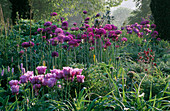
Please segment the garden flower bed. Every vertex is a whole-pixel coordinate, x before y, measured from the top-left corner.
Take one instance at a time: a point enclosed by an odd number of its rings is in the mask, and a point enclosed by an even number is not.
[[[23,20],[19,20],[17,25],[13,26],[10,31],[1,33],[0,40],[5,42],[1,46],[0,71],[0,108],[7,111],[12,110],[62,110],[89,111],[104,110],[108,111],[115,110],[132,110],[136,111],[151,110],[169,110],[169,93],[169,76],[170,68],[169,66],[170,54],[168,54],[169,42],[158,38],[158,33],[155,29],[156,25],[147,19],[143,19],[140,23],[136,23],[119,28],[112,24],[104,24],[100,14],[95,15],[93,19],[87,16],[88,11],[83,11],[84,15],[81,27],[77,27],[77,23],[73,23],[72,27],[68,27],[68,22],[64,20],[64,18],[58,16],[56,12],[50,13],[51,19],[45,22],[41,21],[36,23],[32,21]],[[30,32],[30,23],[32,29]]]

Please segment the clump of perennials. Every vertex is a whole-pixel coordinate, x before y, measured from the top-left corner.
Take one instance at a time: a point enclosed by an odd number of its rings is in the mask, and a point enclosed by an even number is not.
[[[41,87],[41,86],[45,86],[51,88],[55,86],[56,85],[60,88],[61,88],[61,84],[58,83],[60,83],[59,80],[63,79],[68,82],[72,82],[75,81],[75,77],[78,83],[84,83],[85,76],[83,75],[81,75],[83,70],[83,69],[68,67],[63,67],[63,70],[57,69],[50,70],[50,73],[46,73],[47,66],[39,66],[36,68],[38,72],[38,75],[34,75],[36,74],[32,71],[28,71],[23,73],[24,74],[20,76],[20,80],[11,80],[9,83],[11,87],[11,90],[13,94],[18,94],[19,92],[19,84],[26,84],[31,83],[33,86],[34,92],[35,90],[35,95],[37,96]]]

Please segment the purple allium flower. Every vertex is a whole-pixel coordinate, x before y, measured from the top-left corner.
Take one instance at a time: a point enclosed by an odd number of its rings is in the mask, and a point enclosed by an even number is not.
[[[63,22],[62,23],[62,29],[67,30],[68,28],[68,23],[69,22],[65,21]]]
[[[9,81],[10,86],[17,85],[18,85],[18,80],[13,80]]]
[[[58,72],[56,74],[56,78],[58,79],[62,79],[64,77],[63,72],[63,70],[58,70]]]
[[[145,21],[141,21],[140,25],[145,25],[147,23]]]
[[[153,24],[152,23],[151,28],[155,29],[157,27],[155,26],[157,25]]]
[[[149,28],[150,26],[150,24],[147,24],[146,27]]]
[[[89,21],[90,19],[88,16],[85,20],[85,21]]]
[[[95,38],[100,39],[101,37],[101,36],[97,34],[96,36],[95,34]]]
[[[84,27],[80,27],[81,32],[82,31],[87,29]]]
[[[74,26],[77,26],[77,23],[73,23]]]
[[[88,28],[87,31],[87,33],[93,32],[93,29],[92,28]]]
[[[100,16],[99,12],[98,15],[97,13],[95,17],[99,17]]]
[[[21,81],[21,83],[27,83],[28,81],[28,77],[25,75],[21,75],[20,79]]]
[[[85,24],[85,27],[88,28],[91,26],[89,24]]]
[[[122,34],[122,31],[118,30],[114,33],[117,34]]]
[[[22,50],[18,53],[20,54],[24,54],[24,51]]]
[[[117,30],[117,27],[112,24],[113,25],[111,25],[113,30]]]
[[[44,30],[48,31],[51,31],[50,27],[48,27]]]
[[[150,35],[153,37],[159,36],[158,35],[158,33],[159,32],[155,31]]]
[[[161,39],[159,38],[157,38],[157,41],[161,41]]]
[[[62,21],[66,19],[63,17],[60,18],[61,22]]]
[[[60,34],[57,36],[57,39],[58,43],[63,43],[65,36],[66,35]]]
[[[19,90],[19,85],[12,85],[11,88],[11,90],[13,94],[17,94],[18,96]]]
[[[76,39],[74,39],[70,41],[69,40],[68,45],[70,45],[71,47],[71,45],[75,47],[79,46],[79,45]]]
[[[59,34],[63,34],[64,32],[61,28],[57,28],[55,31],[55,33]]]
[[[24,42],[20,45],[24,48],[30,47],[30,43],[28,42]]]
[[[86,34],[82,34],[81,37],[82,39],[86,39],[87,37],[87,35]]]
[[[45,23],[44,22],[44,26],[51,26],[52,24],[53,23],[49,21]]]
[[[70,29],[71,31],[75,31],[75,27],[71,27]]]
[[[85,10],[82,12],[85,14],[87,14],[87,11]]]
[[[114,46],[117,48],[119,48],[119,45]]]
[[[81,75],[81,74],[83,70],[83,69],[76,68],[74,69],[73,69],[72,73],[75,72],[75,75]]]
[[[49,71],[53,74],[56,73],[54,74],[58,73],[59,69],[54,69]]]
[[[54,78],[49,78],[47,82],[46,82],[48,87],[52,88],[56,83],[56,79]]]
[[[77,31],[80,29],[77,27],[74,29]]]
[[[52,51],[52,57],[58,57],[59,56],[58,52],[54,51],[53,53]]]
[[[111,46],[111,42],[109,41],[108,41],[104,44],[107,46]]]
[[[63,75],[64,77],[68,77],[69,76],[70,78],[71,74],[71,73],[73,69],[70,67],[63,67]]]
[[[140,31],[136,28],[133,28],[133,30],[136,34],[137,33]]]
[[[1,73],[1,76],[5,75],[4,74],[4,68]]]
[[[88,24],[90,22],[88,21],[84,21],[85,24]]]
[[[29,42],[30,46],[33,47],[34,45],[34,43],[30,41]]]
[[[39,66],[36,68],[38,72],[38,74],[45,74],[47,67],[45,66]]]
[[[91,31],[88,35],[90,40],[90,37],[92,37],[91,40],[94,36],[94,35]]]
[[[51,28],[51,30],[53,30],[57,29],[57,26],[56,25],[52,25]]]
[[[67,42],[71,40],[72,39],[68,36],[64,37],[63,41],[64,39],[64,42]]]
[[[84,83],[85,76],[83,75],[77,75],[77,82]]]
[[[37,32],[42,32],[43,30],[43,28],[39,28],[38,27]]]
[[[64,32],[65,35],[71,35],[71,33],[69,32]]]
[[[34,84],[33,87],[34,90],[40,89],[41,88],[41,84]]]
[[[124,30],[124,27],[121,27],[121,30]]]
[[[54,74],[56,73],[51,74],[53,73],[48,73],[45,75],[45,79],[54,78]]]
[[[149,21],[147,20],[146,19],[145,24],[149,24]]]
[[[49,15],[53,16],[57,16],[57,13],[55,12],[53,12]]]
[[[125,41],[126,43],[127,39],[128,38],[123,37],[121,40],[121,41]]]
[[[100,29],[96,29],[96,34],[103,35],[107,34],[106,33],[106,30],[103,28],[98,28]]]
[[[33,84],[35,84],[38,78],[37,76],[31,76],[29,79],[29,81]]]
[[[91,51],[95,49],[94,47],[90,47],[89,50]]]
[[[28,78],[34,75],[34,71],[28,71],[25,73],[23,74],[26,75]]]
[[[117,33],[116,35],[114,31],[110,31],[108,35],[108,38],[116,38],[117,37]]]
[[[109,31],[113,28],[112,27],[110,24],[106,24],[104,27],[104,29]]]

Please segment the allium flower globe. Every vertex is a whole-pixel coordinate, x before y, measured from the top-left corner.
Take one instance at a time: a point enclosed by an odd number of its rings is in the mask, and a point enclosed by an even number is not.
[[[38,74],[45,74],[47,67],[45,66],[39,66],[36,68],[38,72]]]

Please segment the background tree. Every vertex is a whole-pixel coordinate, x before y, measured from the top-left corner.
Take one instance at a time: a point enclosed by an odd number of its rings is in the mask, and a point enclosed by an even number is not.
[[[2,14],[0,9],[0,19],[2,16],[4,21],[5,20],[6,22],[7,18],[10,18],[11,16],[12,9],[11,11],[10,7],[11,9],[11,2],[10,4],[9,0],[0,0],[0,5],[1,7],[0,8],[2,8],[2,12],[3,12]],[[2,21],[1,20],[1,22],[2,22]]]
[[[121,26],[122,26],[125,20],[129,17],[131,12],[132,12],[132,10],[128,8],[121,7],[112,12],[112,16],[113,14],[115,21],[114,19],[115,23],[114,24],[120,27]]]
[[[163,39],[170,40],[170,0],[151,0],[151,4],[150,5],[153,17],[154,17],[154,21],[157,26],[156,29],[159,33],[159,37]]]
[[[17,15],[17,11],[20,19],[21,18],[26,19],[30,17],[30,10],[29,1],[27,0],[9,0],[12,5],[11,9],[12,11],[11,18],[13,23],[15,23]]]
[[[147,18],[150,14],[151,16],[151,12],[150,5],[151,0],[134,0],[136,3],[136,7],[138,8],[131,13],[132,14],[129,18],[129,23],[132,24],[136,23],[136,22],[140,23],[142,19],[143,18]]]
[[[113,7],[121,4],[123,0],[1,0],[0,3],[1,4],[3,4],[3,8],[2,8],[5,13],[6,11],[9,15],[11,11],[11,18],[14,23],[16,19],[17,14],[16,16],[17,11],[19,15],[19,18],[29,18],[30,14],[30,8],[32,8],[33,13],[34,17],[35,20],[46,19],[48,19],[50,14],[50,13],[54,11],[58,13],[58,15],[67,18],[65,17],[71,16],[82,15],[82,11],[85,10],[89,11],[88,12],[88,16],[95,14],[98,12],[104,12],[106,6]],[[9,8],[12,3],[11,10],[7,11],[7,6],[6,7],[7,4]],[[31,6],[30,5],[31,2]],[[6,5],[4,5],[5,3]]]

